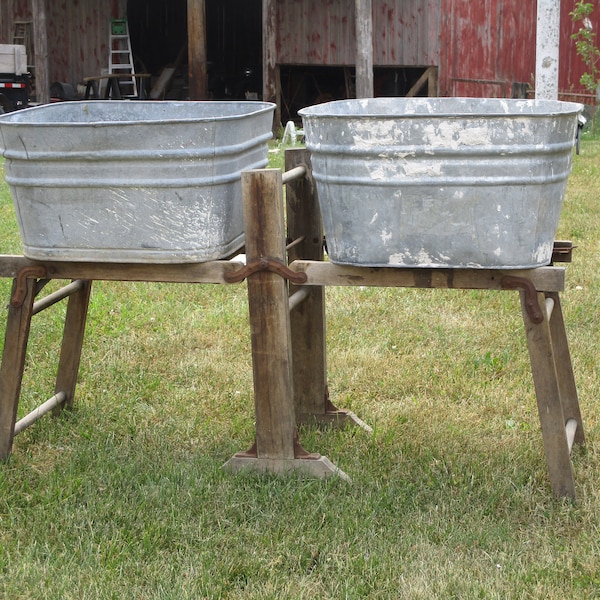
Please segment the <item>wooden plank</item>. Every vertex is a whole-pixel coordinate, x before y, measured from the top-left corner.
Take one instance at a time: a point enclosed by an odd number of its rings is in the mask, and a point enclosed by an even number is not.
[[[281,276],[273,272],[263,271],[252,275],[247,279],[253,363],[256,422],[256,453],[258,459],[278,459],[291,460],[295,459],[294,442],[296,432],[292,384],[292,362],[287,283]],[[242,173],[242,183],[244,203],[244,218],[246,234],[246,253],[248,264],[264,256],[285,261],[284,223],[281,173],[280,169],[264,169],[256,171]]]
[[[561,267],[541,267],[534,269],[514,270],[476,269],[447,269],[372,267],[361,267],[338,265],[327,262],[296,260],[289,265],[292,270],[306,273],[308,278],[306,285],[369,286],[394,287],[413,287],[459,289],[485,289],[502,290],[502,276],[522,277],[531,281],[538,291],[563,292],[565,285],[565,269]]]
[[[247,469],[260,472],[282,473],[292,471],[300,471],[314,477],[323,478],[335,475],[348,481],[348,476],[322,455],[309,453],[302,448],[297,436],[292,379],[292,348],[287,281],[278,273],[266,270],[253,273],[247,278],[251,336],[256,424],[256,441],[249,451],[236,454],[223,467],[235,471]],[[286,251],[282,180],[282,173],[278,168],[242,172],[242,184],[247,260],[250,265],[265,258],[285,264]]]
[[[561,401],[561,392],[556,364],[550,325],[546,316],[541,323],[533,323],[528,314],[524,292],[520,292],[523,317],[528,345],[545,453],[551,487],[557,497],[575,498],[575,487],[567,436],[565,429],[566,422]],[[545,313],[544,294],[538,293],[538,300]]]
[[[36,101],[40,103],[45,104],[50,101],[50,81],[48,51],[47,1],[48,0],[32,0],[33,27],[34,33],[35,73],[35,79]]]
[[[226,273],[236,271],[243,267],[243,263],[235,261],[211,261],[203,263],[161,264],[151,264],[49,261],[33,261],[22,256],[12,255],[0,255],[0,277],[15,277],[22,268],[34,266],[45,266],[48,278],[57,279],[71,279],[125,281],[186,283],[226,283],[224,277]]]
[[[82,287],[75,293],[69,297],[67,308],[57,375],[55,387],[55,393],[66,393],[66,398],[65,406],[69,407],[73,405],[86,323],[90,294],[92,286],[92,281],[84,281]],[[59,404],[55,412],[57,412],[62,408],[63,404]]]
[[[356,29],[356,98],[372,98],[374,94],[373,53],[373,25],[372,0],[355,0],[355,7]]]
[[[277,5],[276,0],[262,0],[262,7],[263,54],[263,101],[272,102],[277,105],[276,113],[274,116],[274,126],[277,126],[281,121],[280,105],[281,95],[277,62]]]
[[[325,323],[325,289],[321,286],[316,286],[311,289],[310,297],[294,310],[291,316],[291,330],[293,353],[293,369],[294,399],[296,416],[299,421],[306,421],[306,415],[326,414],[328,408],[327,399]],[[292,247],[288,255],[290,262],[300,257],[322,262],[324,257],[323,246],[323,229],[314,180],[303,178],[290,182],[286,188],[287,238],[293,240],[302,237],[302,242]],[[310,157],[310,153],[304,149],[286,150],[285,162],[286,172],[302,164],[308,167],[308,173],[312,173]],[[289,293],[293,294],[300,287],[291,285]]]
[[[9,304],[5,335],[4,347],[0,369],[0,460],[6,459],[11,451],[21,385],[25,362],[35,293],[35,279],[27,279],[25,299],[21,307],[14,307]],[[14,280],[13,287],[17,284]]]
[[[548,297],[552,298],[554,304],[550,321],[550,325],[557,375],[560,388],[560,396],[565,421],[574,420],[577,425],[573,442],[580,445],[585,443],[584,429],[570,353],[562,309],[558,293],[549,293]]]
[[[206,32],[206,13],[205,0],[187,0],[188,42],[188,58],[189,92],[191,100],[206,100],[208,84],[207,79],[207,55]]]

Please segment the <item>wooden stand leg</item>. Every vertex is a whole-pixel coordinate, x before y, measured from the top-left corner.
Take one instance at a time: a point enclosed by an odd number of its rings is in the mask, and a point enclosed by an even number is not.
[[[550,327],[556,368],[560,391],[561,401],[565,423],[574,420],[577,425],[572,442],[581,445],[585,443],[585,436],[575,380],[566,332],[559,293],[547,293],[546,297],[551,298],[553,302],[553,307],[550,318]]]
[[[55,393],[64,392],[66,396],[65,405],[70,408],[73,404],[80,362],[92,283],[91,281],[81,281],[81,288],[69,297],[67,308],[60,356],[55,389]],[[63,405],[62,403],[55,409],[55,413],[59,413]]]
[[[293,361],[293,382],[296,419],[298,423],[325,423],[337,425],[354,424],[371,431],[373,430],[350,411],[337,409],[330,401],[327,386],[326,355],[325,290],[324,286],[310,286],[308,297],[290,312]],[[300,178],[286,184],[286,217],[289,243],[301,240],[290,247],[289,262],[298,259],[324,261],[323,230],[315,184],[312,179]],[[291,149],[286,151],[285,168],[287,172],[300,165],[306,165],[311,174],[310,153],[305,149]],[[303,288],[291,284],[290,295]]]
[[[554,314],[549,320],[548,316],[550,305],[546,305],[546,296],[542,293],[537,294],[544,317],[541,323],[534,323],[529,316],[526,305],[526,293],[521,291],[521,302],[534,382],[546,458],[552,490],[556,496],[575,499],[575,488],[570,453],[562,395],[566,393],[565,374],[565,366],[558,366],[557,350],[552,342],[557,341],[558,352],[564,354],[566,347],[566,339],[562,317],[558,318]],[[560,305],[553,307],[560,309]],[[573,405],[573,398],[569,404]]]
[[[24,280],[25,290],[24,300],[20,306],[9,305],[6,327],[4,348],[0,370],[0,460],[5,460],[11,452],[19,398],[24,368],[35,294],[36,279],[28,278]],[[13,280],[13,294],[17,282]]]
[[[278,273],[262,268],[247,278],[251,334],[256,421],[256,438],[254,446],[247,452],[235,454],[224,466],[235,471],[246,468],[277,473],[298,470],[317,477],[336,475],[347,477],[327,459],[317,454],[309,454],[299,444],[296,426],[292,384],[292,356],[287,281]],[[282,181],[281,170],[268,169],[242,173],[247,266],[262,265],[261,259],[273,260],[280,267],[285,265],[285,250]]]

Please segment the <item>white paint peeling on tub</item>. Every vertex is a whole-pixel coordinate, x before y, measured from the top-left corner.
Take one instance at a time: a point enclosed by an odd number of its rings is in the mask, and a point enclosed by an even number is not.
[[[407,176],[415,176],[419,175],[438,176],[442,175],[442,164],[438,162],[436,163],[414,162],[406,161],[401,164],[401,166]]]
[[[448,147],[457,149],[463,146],[487,146],[491,145],[491,131],[489,127],[486,123],[465,127],[462,120],[452,120],[438,121],[423,126],[423,137],[425,144],[435,148]]]
[[[378,212],[375,212],[369,224],[369,225],[373,225],[378,219]]]
[[[356,120],[348,122],[348,130],[353,139],[353,146],[357,148],[368,149],[374,146],[393,146],[403,141],[403,133],[397,126],[396,121],[388,119],[374,121],[372,120]]]
[[[553,242],[546,242],[539,244],[534,254],[534,260],[536,264],[540,264],[543,262],[549,261],[552,255],[553,246]]]
[[[388,264],[393,265],[402,265],[407,264],[404,253],[396,253],[389,256]]]
[[[384,245],[391,241],[393,238],[393,233],[390,231],[382,230],[380,237],[381,240]]]

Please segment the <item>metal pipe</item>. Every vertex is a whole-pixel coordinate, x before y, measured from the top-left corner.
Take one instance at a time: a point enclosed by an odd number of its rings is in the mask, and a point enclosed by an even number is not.
[[[300,165],[282,174],[282,182],[284,185],[295,179],[303,177],[307,174],[307,167],[304,165]]]
[[[296,308],[300,304],[307,299],[310,294],[310,289],[306,287],[301,288],[289,297],[289,308],[290,312]]]
[[[43,416],[67,400],[67,396],[65,392],[61,391],[39,406],[30,413],[21,419],[15,424],[14,433],[15,436],[34,423]]]
[[[78,291],[83,287],[83,280],[77,280],[40,300],[34,303],[33,308],[33,313],[34,315],[57,303],[65,298]]]
[[[553,298],[546,298],[545,300],[547,316],[548,320],[550,320],[554,307],[555,303]]]
[[[297,238],[291,242],[286,246],[286,251],[288,251],[292,248],[303,242],[305,240],[305,236],[304,235]]]

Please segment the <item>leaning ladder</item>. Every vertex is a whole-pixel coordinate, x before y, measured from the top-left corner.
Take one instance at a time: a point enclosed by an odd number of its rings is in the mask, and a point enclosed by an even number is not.
[[[134,98],[138,96],[137,84],[135,76],[135,72],[130,38],[127,20],[123,19],[112,19],[110,23],[109,54],[109,73],[112,74],[120,75],[119,82],[122,97]]]

